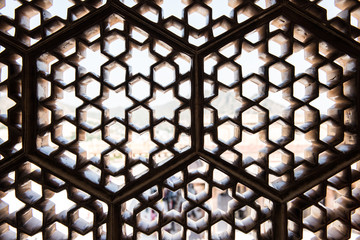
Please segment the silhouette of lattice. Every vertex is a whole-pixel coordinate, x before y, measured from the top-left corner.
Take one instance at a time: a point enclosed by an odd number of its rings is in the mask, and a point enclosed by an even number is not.
[[[66,0],[62,1],[50,0],[38,0],[34,1],[18,0],[3,0],[0,4],[0,31],[18,41],[26,46],[31,46],[53,34],[73,22],[75,22],[95,9],[104,5],[104,0],[88,0],[84,1],[78,0]]]
[[[359,215],[360,205],[359,187],[360,173],[360,162],[358,161],[335,175],[292,200],[288,203],[289,215],[288,219],[289,229],[289,238],[292,239],[351,239],[357,239],[360,235]]]
[[[251,18],[260,15],[265,10],[278,2],[276,1],[260,0],[240,1],[236,0],[232,1],[213,0],[205,1],[175,0],[161,0],[149,1],[127,0],[118,1],[126,6],[131,8],[149,20],[159,25],[171,33],[182,38],[189,43],[195,46],[199,46],[229,30]]]
[[[38,60],[39,75],[38,80],[40,105],[39,110],[39,123],[38,148],[40,152],[93,182],[101,185],[111,192],[116,192],[129,182],[172,159],[176,155],[188,150],[191,146],[190,131],[191,116],[189,102],[191,96],[190,69],[191,60],[189,56],[175,51],[165,43],[152,37],[144,31],[128,23],[117,14],[112,14],[100,24],[93,26],[76,37],[68,40],[53,51],[44,53]]]
[[[0,185],[0,210],[1,214],[0,219],[0,239],[29,239],[30,235],[34,239],[102,239],[106,237],[107,205],[85,192],[72,186],[70,183],[66,183],[60,179],[50,174],[45,170],[29,162],[25,162],[15,170],[1,176]]]
[[[295,4],[302,9],[303,9],[314,17],[319,19],[330,28],[334,29],[338,32],[358,41],[359,41],[360,31],[360,3],[357,1],[347,0],[343,1],[331,0],[318,0],[312,1],[304,0],[306,1],[290,0]]]
[[[326,42],[314,36],[312,32],[280,16],[231,42],[210,54],[204,59],[205,82],[204,89],[206,100],[206,107],[204,113],[204,126],[207,132],[204,137],[206,150],[219,156],[226,161],[261,179],[279,191],[285,189],[298,180],[307,176],[310,172],[335,160],[337,156],[351,152],[357,147],[357,135],[355,115],[356,115],[356,98],[351,89],[355,86],[356,60],[343,52],[336,49]]]
[[[272,202],[239,183],[230,176],[201,160],[195,160],[184,169],[148,189],[137,196],[121,204],[122,239],[141,239],[147,236],[157,239],[232,239],[253,236],[254,239],[265,238],[271,238],[271,228]]]
[[[23,65],[21,56],[6,48],[0,45],[0,122],[0,165],[4,163],[22,148],[22,123],[21,100],[22,90],[21,92],[22,84],[22,69]]]
[[[360,229],[358,183],[360,177],[359,158],[359,56],[359,2],[349,0],[303,0],[86,0],[0,0],[0,239],[297,239],[358,239]]]

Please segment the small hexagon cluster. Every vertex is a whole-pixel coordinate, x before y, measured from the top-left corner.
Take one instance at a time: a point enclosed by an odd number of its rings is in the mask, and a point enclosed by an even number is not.
[[[298,0],[290,0],[294,3],[299,7],[320,20],[329,27],[335,29],[340,33],[345,35],[359,42],[360,40],[360,4],[358,1],[346,0],[341,1],[333,0],[317,0],[313,1],[305,0],[306,1]]]
[[[356,60],[348,55],[334,48],[326,42],[314,37],[313,33],[281,16],[246,34],[244,38],[230,42],[205,58],[204,65],[204,90],[206,102],[204,110],[204,126],[207,132],[204,137],[204,146],[207,151],[261,179],[277,190],[283,190],[318,167],[330,163],[336,156],[353,151],[357,147],[356,115],[356,96],[354,90],[356,75]]]
[[[190,132],[191,114],[189,104],[191,93],[190,70],[191,60],[187,55],[174,51],[169,45],[152,37],[141,29],[128,23],[117,14],[111,14],[103,23],[93,26],[77,36],[65,42],[53,51],[45,53],[38,58],[38,97],[40,104],[38,111],[38,124],[39,130],[37,148],[41,153],[94,183],[102,186],[109,191],[114,193],[120,190],[125,184],[138,178],[154,168],[160,166],[175,156],[189,150],[191,146]]]
[[[208,163],[200,159],[192,162],[185,167],[183,171],[179,171],[168,178],[163,179],[161,184],[155,185],[133,198],[121,204],[122,239],[242,239],[250,239],[271,238],[272,228],[271,220],[272,212],[272,202],[232,178],[219,169],[210,167]]]
[[[0,4],[0,31],[13,38],[13,40],[18,41],[26,46],[31,46],[53,34],[68,25],[82,18],[93,10],[103,6],[105,1],[101,0],[92,1],[70,0],[59,1],[53,0],[38,0],[34,1],[18,0],[3,0]]]
[[[288,202],[288,214],[289,237],[291,239],[356,239],[360,237],[360,226],[359,222],[360,218],[360,161],[357,162],[323,182]]]
[[[22,84],[22,69],[23,65],[22,61],[22,57],[0,45],[0,122],[0,165],[4,163],[22,149],[22,110],[21,106]]]
[[[94,197],[74,187],[35,165],[29,162],[26,162],[14,171],[4,174],[0,178],[0,239],[89,239],[105,239],[106,235],[107,205],[103,202],[98,200]]]
[[[120,2],[126,6],[131,8],[152,22],[156,23],[171,33],[183,39],[187,42],[195,46],[200,46],[212,39],[233,28],[251,18],[259,15],[271,6],[275,5],[277,1],[269,0],[252,0],[248,1],[232,0],[216,0],[202,1],[180,0],[162,0],[150,1],[128,0],[120,0]]]

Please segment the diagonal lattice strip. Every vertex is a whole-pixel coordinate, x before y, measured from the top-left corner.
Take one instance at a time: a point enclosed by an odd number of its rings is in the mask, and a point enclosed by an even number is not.
[[[283,190],[317,168],[333,161],[340,161],[342,154],[354,151],[357,147],[356,95],[353,89],[357,78],[356,59],[343,52],[337,50],[326,42],[314,36],[312,32],[280,16],[229,43],[206,57],[204,61],[204,91],[206,103],[204,109],[205,149],[209,152],[257,177],[277,190]]]
[[[159,40],[152,37],[141,29],[128,23],[119,15],[113,14],[101,23],[91,27],[75,37],[63,43],[57,48],[40,56],[37,63],[38,69],[38,97],[40,104],[38,111],[38,133],[37,148],[41,153],[74,172],[114,193],[120,190],[124,185],[145,174],[150,170],[163,164],[191,148],[190,132],[191,114],[189,103],[191,95],[191,85],[190,78],[191,60],[189,56],[175,51],[170,46]]]
[[[88,194],[78,189],[56,177],[50,174],[45,170],[29,162],[25,162],[15,170],[1,176],[0,181],[0,239],[105,239],[106,235],[107,205]]]
[[[252,0],[248,1],[232,0],[212,0],[202,1],[180,0],[161,0],[149,1],[127,0],[119,0],[120,3],[135,10],[148,20],[157,24],[171,33],[183,39],[190,44],[195,46],[199,46],[246,21],[259,15],[271,6],[275,5],[277,1],[269,0]]]
[[[270,219],[272,215],[272,202],[256,193],[251,189],[238,182],[224,172],[212,167],[202,159],[198,159],[189,164],[182,170],[163,180],[161,184],[155,185],[133,198],[125,202],[121,206],[122,239],[266,239],[271,238],[272,227]]]
[[[312,1],[304,0],[290,0],[294,3],[299,7],[300,7],[309,13],[310,15],[319,19],[330,28],[334,29],[343,34],[359,42],[360,30],[360,4],[358,1],[348,0],[339,1],[337,0],[318,0]]]

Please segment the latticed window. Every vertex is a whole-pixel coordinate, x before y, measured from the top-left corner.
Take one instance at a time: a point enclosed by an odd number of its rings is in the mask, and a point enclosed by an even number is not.
[[[360,203],[359,110],[360,2],[353,0],[63,0],[0,0],[0,239],[125,239],[151,240],[176,239],[313,239],[360,239]]]

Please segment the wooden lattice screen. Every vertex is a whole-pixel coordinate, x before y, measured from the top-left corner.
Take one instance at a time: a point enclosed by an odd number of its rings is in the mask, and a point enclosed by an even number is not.
[[[359,144],[360,66],[360,3],[356,0],[79,0],[0,0],[0,239],[192,239],[360,239],[360,151]]]

